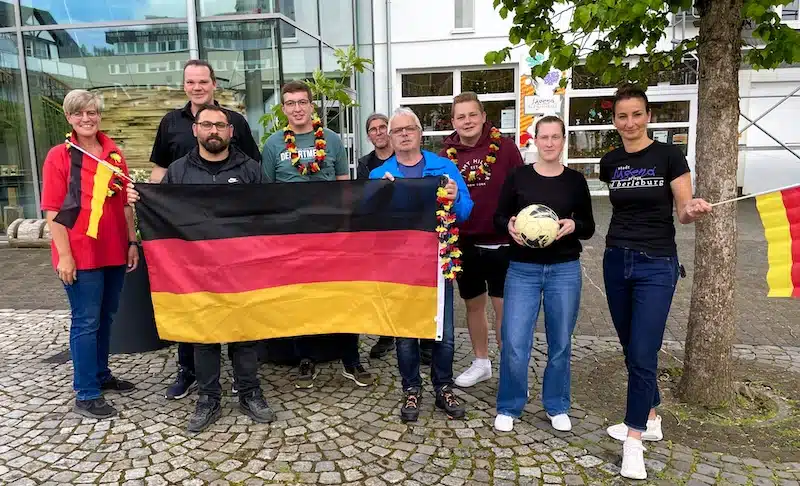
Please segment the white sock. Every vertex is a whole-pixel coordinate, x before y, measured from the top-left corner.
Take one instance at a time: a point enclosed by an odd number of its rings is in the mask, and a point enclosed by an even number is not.
[[[491,361],[487,358],[476,358],[475,361],[476,364],[487,368],[491,367]]]

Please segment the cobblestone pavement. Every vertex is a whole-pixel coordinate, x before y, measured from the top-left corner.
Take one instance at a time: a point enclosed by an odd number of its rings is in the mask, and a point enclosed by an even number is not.
[[[172,348],[138,355],[112,356],[114,374],[137,383],[137,393],[109,398],[121,411],[121,417],[104,421],[85,419],[72,414],[71,365],[43,362],[67,348],[68,318],[66,311],[0,311],[0,483],[12,485],[61,484],[189,485],[326,484],[378,485],[547,484],[628,484],[617,476],[621,446],[604,435],[608,420],[591,412],[592,403],[576,404],[572,411],[575,427],[569,434],[552,431],[538,403],[539,382],[546,352],[537,344],[531,369],[532,399],[513,434],[498,434],[492,429],[496,378],[460,393],[469,407],[466,420],[450,421],[434,409],[430,392],[423,397],[421,421],[411,426],[401,424],[397,412],[401,395],[394,357],[368,362],[380,381],[373,387],[357,388],[340,375],[338,364],[323,364],[313,390],[294,390],[291,368],[263,365],[260,371],[266,397],[279,417],[272,425],[255,424],[239,413],[231,396],[223,397],[223,417],[208,431],[192,436],[184,428],[194,405],[191,399],[168,403],[162,395],[174,369]],[[646,455],[651,484],[709,484],[800,485],[800,462],[778,464],[694,450],[668,441],[650,445]],[[800,373],[800,347],[738,345],[736,355],[781,367],[791,373]],[[613,337],[575,337],[574,360],[618,349]],[[471,356],[466,330],[457,330],[455,371],[466,368]],[[226,365],[222,388],[230,391],[230,367]],[[373,343],[370,337],[362,342],[362,354]],[[678,350],[681,343],[667,342],[665,348]]]
[[[797,300],[766,298],[767,249],[754,201],[742,201],[739,205],[737,291],[737,343],[788,346],[800,346],[800,314]],[[31,309],[68,309],[63,289],[55,277],[49,262],[49,252],[44,250],[22,250],[0,249],[0,308]],[[576,334],[599,336],[615,336],[606,304],[602,274],[602,255],[610,214],[608,198],[593,198],[597,229],[595,236],[586,243],[582,259],[584,274],[582,304]],[[692,283],[694,227],[678,225],[677,241],[681,260],[687,269],[688,277],[679,283],[664,339],[680,341],[685,339]],[[461,299],[457,299],[456,326],[465,326],[465,310]]]

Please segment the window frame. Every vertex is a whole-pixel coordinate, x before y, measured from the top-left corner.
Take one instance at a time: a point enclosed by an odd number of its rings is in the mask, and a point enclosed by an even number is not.
[[[519,97],[519,67],[515,64],[503,64],[496,66],[463,66],[451,69],[442,69],[438,68],[403,70],[398,71],[399,93],[399,106],[411,108],[415,105],[446,104],[451,106],[454,96],[462,92],[462,81],[461,74],[466,71],[491,70],[510,70],[513,77],[514,92],[502,93],[478,94],[480,102],[504,101],[513,102],[515,111],[514,122],[515,127],[504,129],[497,127],[504,136],[512,137],[517,146],[519,142],[519,112],[520,108]],[[402,96],[402,76],[417,74],[430,74],[432,73],[445,73],[453,75],[453,93],[449,95],[412,97]],[[422,137],[448,136],[455,130],[422,130]]]
[[[462,33],[474,33],[476,20],[475,9],[475,0],[454,0],[453,21],[453,28],[451,32],[455,34]],[[458,15],[459,5],[460,7],[462,24],[465,19],[467,11],[470,13],[469,18],[472,24],[468,26],[464,25],[461,26],[457,25],[458,21]]]

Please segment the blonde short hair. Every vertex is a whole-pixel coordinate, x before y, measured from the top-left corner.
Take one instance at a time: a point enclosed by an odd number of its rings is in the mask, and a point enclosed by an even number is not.
[[[98,113],[102,112],[103,106],[103,101],[99,94],[80,89],[76,89],[68,92],[63,101],[63,109],[65,114],[69,115],[73,113],[79,113],[90,108],[94,108]]]

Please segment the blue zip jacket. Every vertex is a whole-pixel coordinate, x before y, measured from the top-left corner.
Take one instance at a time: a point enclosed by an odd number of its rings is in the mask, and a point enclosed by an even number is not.
[[[458,189],[456,198],[453,207],[457,221],[462,223],[468,219],[474,204],[470,196],[467,186],[456,165],[448,159],[439,156],[429,151],[422,150],[425,166],[422,177],[447,175],[456,182]],[[369,175],[369,179],[381,179],[387,171],[396,178],[404,178],[399,169],[396,155],[394,155],[385,161],[384,164],[372,170]]]

